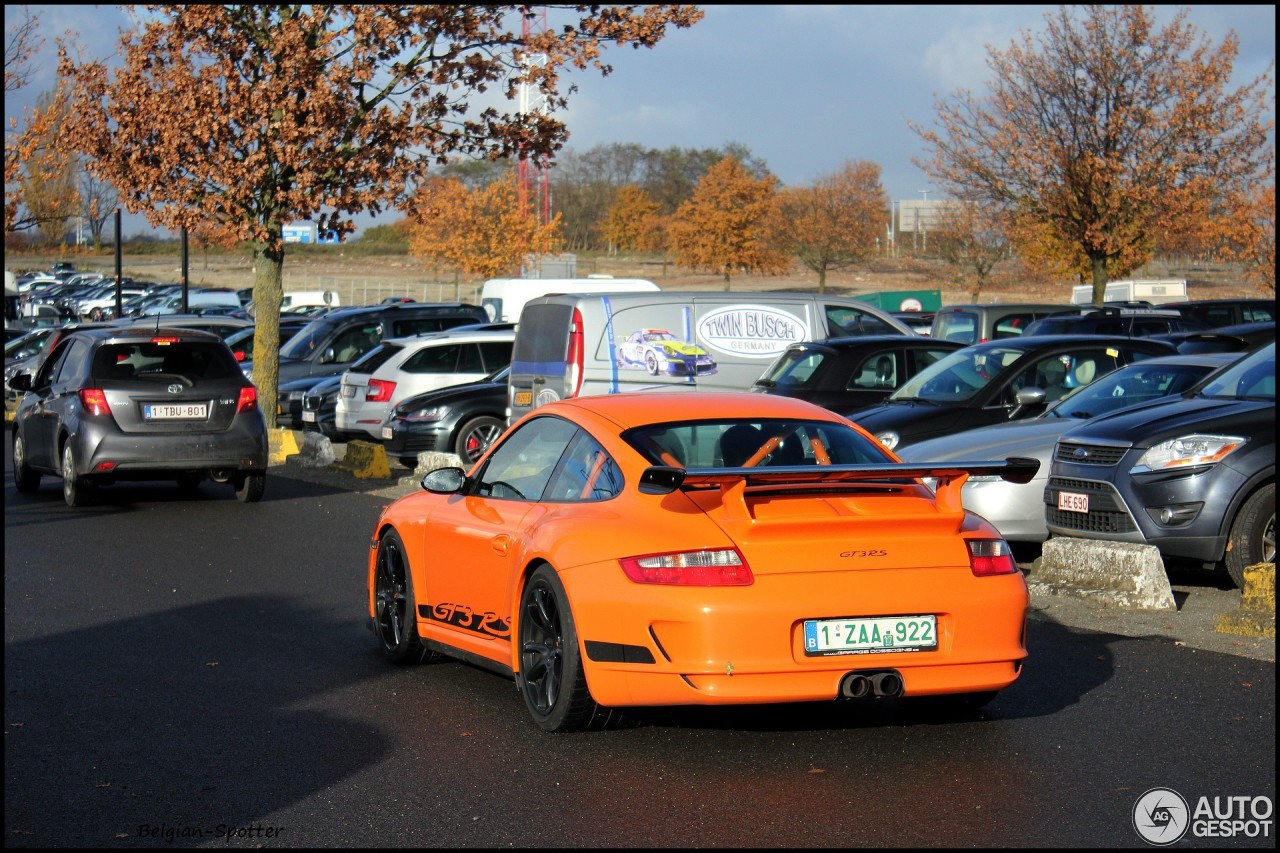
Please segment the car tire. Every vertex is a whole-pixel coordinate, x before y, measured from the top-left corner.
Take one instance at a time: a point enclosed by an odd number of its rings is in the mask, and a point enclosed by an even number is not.
[[[597,730],[617,727],[625,721],[616,709],[603,708],[593,700],[587,686],[575,625],[566,593],[555,571],[549,565],[542,565],[531,575],[521,594],[518,625],[519,669],[516,675],[518,685],[531,715],[538,726],[547,732],[563,732]]]
[[[68,439],[64,445],[62,456],[62,462],[63,494],[65,503],[71,508],[82,507],[88,503],[90,487],[86,480],[77,473],[78,466],[72,441]]]
[[[260,501],[265,492],[266,473],[246,473],[237,475],[235,479],[235,490],[237,499],[243,503],[254,503]]]
[[[506,422],[494,416],[484,415],[469,420],[459,429],[455,443],[454,451],[462,460],[468,466],[475,462],[506,429]]]
[[[28,494],[36,492],[38,488],[42,475],[27,464],[27,455],[25,451],[25,442],[20,432],[15,429],[13,445],[13,459],[14,483],[18,492]]]
[[[1275,488],[1272,482],[1264,486],[1246,500],[1231,526],[1225,558],[1226,567],[1231,578],[1238,588],[1244,588],[1244,571],[1247,567],[1263,562],[1275,562]]]
[[[646,370],[648,374],[656,376],[659,371],[659,367],[657,357],[652,353],[647,353],[645,357],[645,362]]]
[[[422,643],[417,630],[416,619],[417,607],[412,578],[402,540],[395,531],[391,529],[379,541],[375,566],[374,591],[375,615],[372,623],[384,657],[395,665],[412,665],[434,662],[440,658],[439,654],[430,650]]]

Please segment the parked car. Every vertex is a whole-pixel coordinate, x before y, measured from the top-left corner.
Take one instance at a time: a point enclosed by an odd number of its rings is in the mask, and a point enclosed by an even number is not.
[[[949,463],[978,459],[1020,457],[1036,459],[1041,465],[1037,475],[1026,483],[1012,483],[996,477],[971,477],[962,488],[963,506],[988,520],[1010,542],[1042,542],[1048,537],[1043,502],[1055,445],[1059,437],[1087,419],[1187,391],[1208,375],[1240,359],[1240,353],[1219,353],[1202,355],[1178,355],[1153,358],[1121,367],[1087,385],[1073,390],[1041,415],[1011,422],[989,425],[914,443],[898,450],[899,457],[908,462]]]
[[[205,477],[232,485],[241,502],[256,502],[264,495],[268,458],[266,422],[257,406],[256,389],[245,379],[225,343],[214,334],[181,328],[156,329],[100,327],[76,330],[62,337],[34,376],[24,373],[9,381],[12,388],[24,392],[12,425],[14,483],[19,492],[34,493],[45,473],[61,477],[64,501],[73,508],[87,503],[96,488],[121,480],[174,479],[186,492],[194,492]]]
[[[382,428],[382,438],[387,453],[407,467],[416,467],[418,454],[425,452],[455,453],[467,467],[476,462],[506,428],[507,381],[510,368],[509,364],[475,382],[464,383],[419,394],[403,400],[395,406]]]
[[[251,362],[253,358],[253,350],[256,325],[251,324],[227,336],[226,341],[237,361],[244,362]],[[282,347],[294,335],[310,323],[310,318],[302,317],[294,317],[282,314],[279,320],[279,338]]]
[[[1222,561],[1235,584],[1243,586],[1243,570],[1254,563],[1275,561],[1275,342],[1250,353],[1185,395],[1095,418],[1064,434],[1057,443],[1044,498],[1047,526],[1050,534],[1152,545],[1165,557],[1199,561],[1211,568]]]
[[[254,326],[253,321],[229,316],[190,314],[166,314],[111,320],[111,324],[120,328],[156,328],[160,326],[187,328],[211,332],[225,340],[235,333]]]
[[[933,437],[1036,415],[1075,387],[1086,385],[1126,364],[1157,356],[1177,353],[1169,343],[1127,337],[1043,335],[1002,339],[959,349],[926,368],[879,404],[854,410],[847,415],[892,450]]]
[[[1182,332],[1154,336],[1154,338],[1172,343],[1183,353],[1232,352],[1244,352],[1275,340],[1275,321],[1265,321],[1229,325],[1202,332]]]
[[[488,315],[480,306],[463,303],[398,303],[394,304],[340,309],[317,317],[281,347],[278,377],[279,384],[308,376],[317,379],[341,373],[385,338],[403,337],[448,329],[455,326],[488,321]],[[246,376],[252,376],[252,362],[244,362]]]
[[[1274,299],[1254,298],[1240,298],[1236,299],[1221,299],[1193,300],[1182,302],[1163,304],[1159,307],[1179,312],[1183,316],[1197,321],[1207,328],[1212,328],[1243,323],[1275,321],[1276,303]]]
[[[931,336],[933,322],[936,312],[930,311],[899,311],[891,313],[893,317],[906,325],[917,334],[923,336]]]
[[[1027,335],[1064,334],[1092,334],[1146,337],[1181,332],[1203,331],[1206,327],[1198,321],[1185,318],[1176,312],[1163,309],[1140,307],[1112,307],[1090,308],[1046,316],[1034,321],[1023,332]]]
[[[386,339],[343,373],[335,415],[335,428],[345,432],[363,431],[370,437],[381,441],[383,424],[396,404],[408,397],[427,391],[478,380],[497,369],[510,364],[515,331],[443,331],[410,338]]]
[[[964,345],[953,341],[939,341],[923,336],[877,335],[804,342],[791,345],[764,372],[749,389],[756,392],[781,395],[803,399],[834,411],[843,412],[879,403],[922,369]]]
[[[318,432],[333,441],[345,441],[355,438],[367,438],[366,432],[352,433],[338,430],[336,426],[336,413],[337,401],[341,386],[341,374],[322,378],[315,382],[303,392],[301,419],[303,432]]]
[[[544,404],[508,429],[470,472],[442,467],[423,477],[423,491],[397,500],[383,511],[372,532],[367,570],[367,611],[382,653],[391,663],[410,664],[452,654],[513,678],[536,725],[547,731],[595,730],[621,723],[627,707],[840,701],[893,697],[928,697],[979,706],[1016,680],[1024,660],[1027,589],[1007,544],[989,524],[961,509],[959,469],[901,464],[869,435],[830,411],[799,400],[753,393],[660,391],[591,396]],[[974,463],[965,473],[1025,477],[1034,473],[1034,462]],[[937,495],[917,478],[937,477]]]
[[[938,340],[956,341],[966,345],[1021,336],[1032,322],[1042,317],[1078,308],[1070,304],[1048,303],[977,303],[945,306],[936,312],[929,336]]]

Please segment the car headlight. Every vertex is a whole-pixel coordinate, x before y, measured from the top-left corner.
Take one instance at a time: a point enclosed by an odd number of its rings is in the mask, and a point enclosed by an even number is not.
[[[1130,472],[1140,473],[1215,464],[1248,442],[1247,437],[1193,434],[1172,439],[1153,446],[1143,453]]]
[[[443,407],[428,407],[430,408],[419,409],[403,412],[396,412],[396,416],[410,422],[434,422],[443,418],[446,411]]]
[[[899,434],[894,431],[885,431],[880,433],[875,434],[875,438],[887,448],[891,450],[895,449],[900,440]]]

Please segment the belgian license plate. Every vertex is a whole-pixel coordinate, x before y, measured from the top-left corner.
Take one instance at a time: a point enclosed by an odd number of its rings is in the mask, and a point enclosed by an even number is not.
[[[302,421],[309,423],[314,423],[316,420],[316,413],[313,411],[304,411],[302,414]]]
[[[381,430],[381,435],[384,440],[391,440],[394,436],[392,427],[384,426]]]
[[[1087,514],[1089,511],[1089,498],[1087,494],[1060,491],[1058,494],[1058,510]]]
[[[813,656],[820,656],[922,651],[937,648],[936,615],[913,615],[905,616],[817,620],[804,621],[805,654]]]
[[[172,419],[198,419],[207,417],[207,404],[162,404],[144,405],[144,419],[149,420]]]

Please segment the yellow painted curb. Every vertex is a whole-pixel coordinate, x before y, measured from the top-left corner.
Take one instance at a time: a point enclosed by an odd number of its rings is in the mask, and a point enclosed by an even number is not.
[[[268,434],[269,442],[269,452],[270,458],[269,463],[272,467],[284,464],[286,458],[291,455],[296,455],[300,453],[300,448],[294,431],[283,428],[270,429]]]
[[[1259,563],[1245,568],[1241,605],[1237,612],[1217,615],[1215,619],[1215,630],[1220,633],[1229,633],[1245,636],[1269,638],[1275,638],[1275,563]]]
[[[350,468],[354,476],[358,478],[374,478],[389,479],[391,475],[389,463],[385,448],[382,444],[356,440],[347,442],[344,462],[345,466]]]

